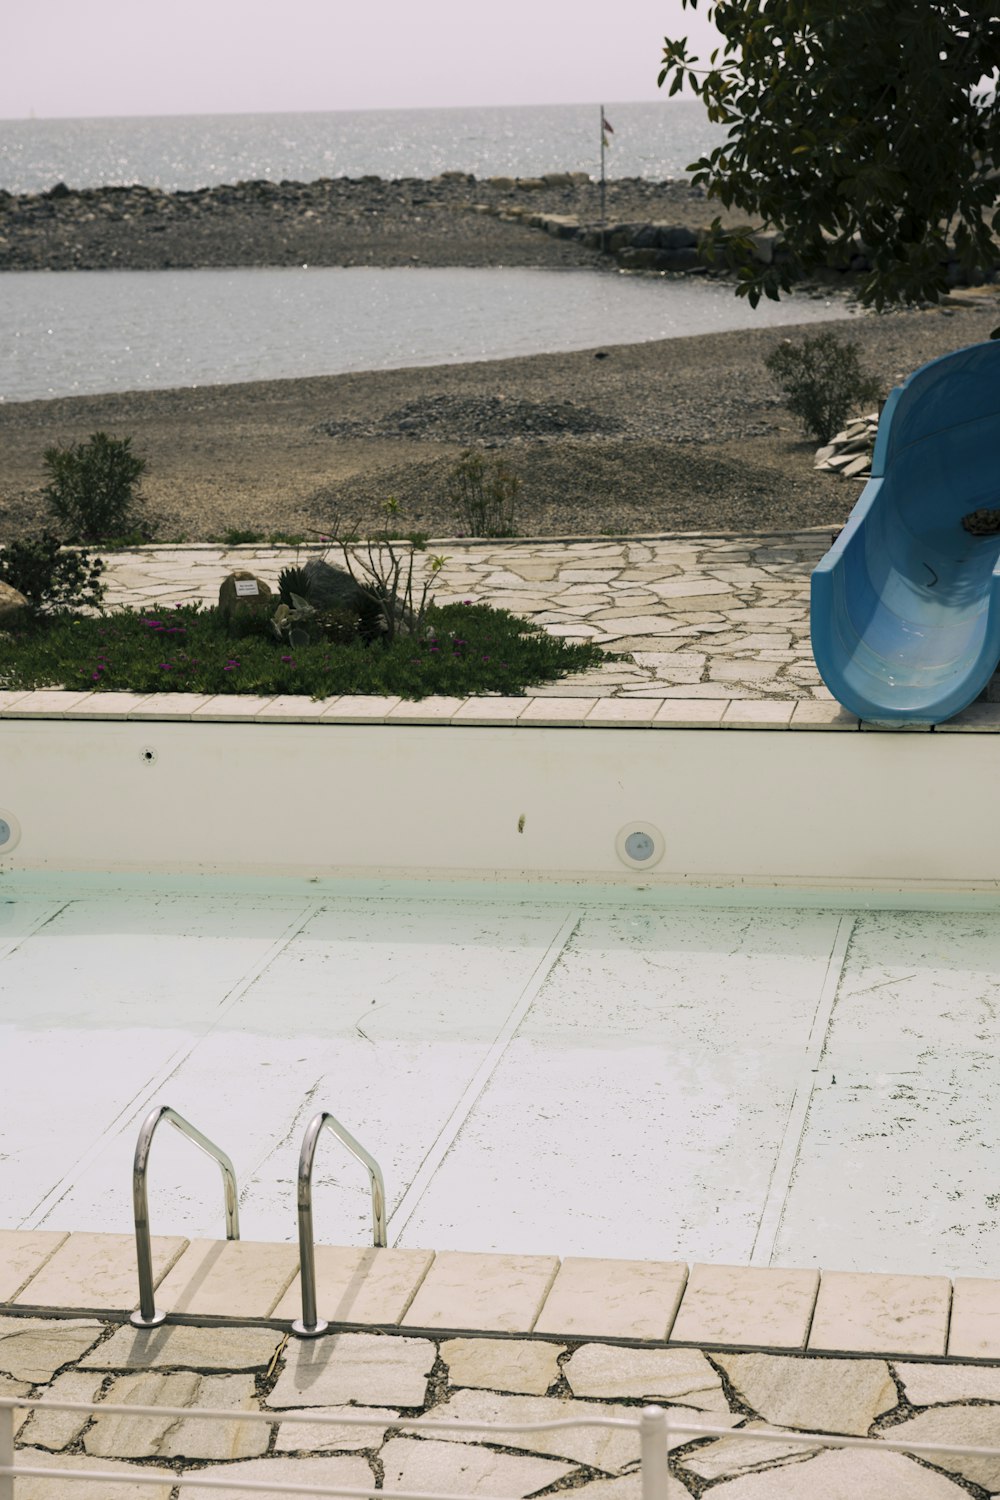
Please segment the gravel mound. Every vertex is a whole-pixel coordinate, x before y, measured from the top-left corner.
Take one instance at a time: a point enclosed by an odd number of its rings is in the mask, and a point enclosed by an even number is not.
[[[416,438],[455,443],[480,443],[488,447],[519,440],[592,435],[605,436],[623,431],[625,424],[614,416],[568,401],[537,401],[494,395],[462,397],[441,394],[412,400],[385,415],[366,420],[337,420],[320,423],[320,430],[335,437]]]

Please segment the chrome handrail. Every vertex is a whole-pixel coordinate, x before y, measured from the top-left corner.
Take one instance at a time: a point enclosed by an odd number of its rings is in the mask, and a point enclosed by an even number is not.
[[[155,1304],[146,1179],[149,1155],[155,1131],[164,1119],[200,1149],[216,1161],[222,1173],[224,1187],[226,1230],[227,1241],[240,1239],[236,1174],[230,1158],[198,1130],[169,1106],[155,1106],[146,1116],[141,1126],[134,1155],[132,1185],[140,1302],[139,1310],[131,1314],[129,1322],[136,1327],[147,1328],[158,1326],[164,1322],[166,1314],[157,1311]]]
[[[291,1329],[299,1337],[314,1338],[327,1330],[328,1323],[317,1317],[314,1243],[312,1208],[312,1172],[317,1144],[324,1127],[328,1128],[366,1168],[369,1174],[372,1204],[373,1244],[381,1249],[387,1245],[384,1180],[378,1163],[340,1122],[329,1112],[319,1112],[310,1122],[306,1130],[299,1158],[297,1191],[302,1317],[292,1322]]]

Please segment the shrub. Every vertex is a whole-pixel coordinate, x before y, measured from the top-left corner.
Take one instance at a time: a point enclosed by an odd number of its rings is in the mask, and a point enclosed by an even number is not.
[[[131,452],[131,438],[116,439],[97,431],[86,442],[63,449],[52,447],[44,452],[44,466],[50,478],[44,492],[52,513],[63,525],[71,540],[99,543],[145,533],[144,525],[135,508],[139,497],[139,482],[147,467],[146,460]]]
[[[515,499],[522,483],[503,461],[470,449],[463,453],[448,478],[447,498],[457,509],[460,526],[464,534],[477,537],[511,537],[516,535],[514,520]]]
[[[876,403],[882,394],[880,384],[864,371],[860,363],[858,345],[852,341],[842,343],[833,334],[825,332],[796,344],[786,341],[779,344],[765,360],[765,364],[784,394],[788,408],[801,422],[805,430],[825,445],[844,425],[853,410]]]
[[[0,554],[0,580],[21,592],[35,613],[42,614],[74,610],[86,606],[99,607],[106,591],[100,579],[104,566],[100,558],[91,558],[86,551],[62,550],[60,539],[51,532],[44,531],[39,534],[8,543]]]
[[[361,634],[367,641],[379,635],[384,644],[390,644],[400,635],[421,633],[426,613],[433,604],[430,585],[447,560],[441,556],[430,556],[421,588],[414,576],[416,553],[426,551],[426,537],[421,533],[399,534],[400,504],[391,496],[382,504],[383,520],[379,529],[362,541],[357,526],[333,522],[328,540],[340,551],[346,569],[335,568],[323,562],[311,561],[302,571],[309,585],[308,599],[318,607],[349,607],[359,613]]]

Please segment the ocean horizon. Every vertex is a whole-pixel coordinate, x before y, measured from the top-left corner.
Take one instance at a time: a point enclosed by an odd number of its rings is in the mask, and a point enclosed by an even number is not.
[[[323,177],[431,178],[445,171],[465,171],[477,177],[532,177],[548,172],[586,172],[595,179],[600,175],[600,104],[345,111],[323,113],[0,120],[0,189],[15,194],[44,192],[59,183],[77,189],[138,183],[168,191],[191,190],[250,180],[311,182]],[[634,177],[657,181],[684,178],[692,161],[724,139],[725,130],[710,123],[700,100],[665,99],[651,102],[604,104],[612,129],[605,161],[608,179]]]

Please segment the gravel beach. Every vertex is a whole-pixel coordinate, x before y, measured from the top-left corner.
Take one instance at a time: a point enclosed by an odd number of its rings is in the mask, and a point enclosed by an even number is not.
[[[522,481],[516,520],[522,536],[780,530],[844,523],[861,486],[812,470],[814,448],[785,410],[763,362],[778,341],[816,328],[761,329],[516,359],[316,378],[0,404],[0,541],[25,533],[44,521],[42,453],[47,446],[81,441],[97,429],[128,436],[150,465],[143,491],[160,540],[210,540],[234,528],[324,536],[337,521],[369,527],[390,495],[400,502],[405,527],[447,537],[462,529],[445,493],[447,476],[464,448],[475,443],[501,455]],[[469,215],[450,206],[452,187],[470,197],[468,181],[450,185],[435,209],[440,232],[424,234],[388,205],[370,216],[364,264],[399,264],[403,245],[420,264],[579,264],[592,253],[520,223],[474,213],[475,239],[453,231]],[[928,359],[987,337],[1000,320],[993,288],[955,295],[945,307],[848,319],[823,326],[859,342],[864,362],[886,389]],[[231,203],[208,236],[224,261],[199,255],[198,233],[186,240],[186,264],[236,264],[252,237]],[[145,265],[149,241],[167,236],[125,220],[102,226],[104,263]],[[614,207],[693,223],[710,208],[682,184],[672,200],[624,201]],[[295,233],[314,234],[312,218],[283,220],[282,243],[302,250]],[[590,188],[535,190],[548,209]],[[279,218],[271,217],[272,243],[259,252],[275,262]],[[329,238],[327,264],[351,263]],[[61,235],[53,228],[47,242],[54,262]],[[388,201],[400,185],[378,184],[377,192]],[[445,240],[462,255],[457,261],[443,257]]]

